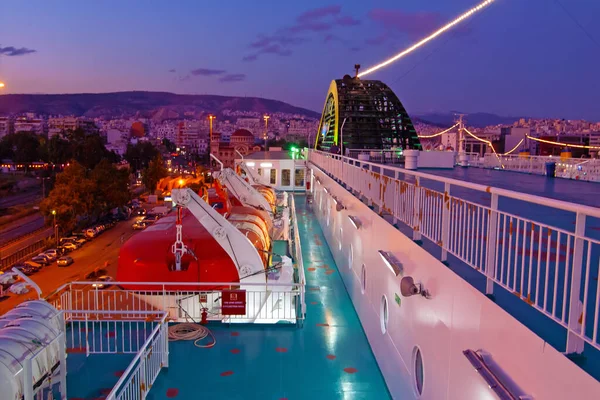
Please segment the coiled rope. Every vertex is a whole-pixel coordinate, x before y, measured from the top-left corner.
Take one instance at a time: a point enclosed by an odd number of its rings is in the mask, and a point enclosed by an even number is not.
[[[210,330],[202,325],[193,323],[181,323],[179,324],[171,325],[168,329],[168,337],[170,341],[178,341],[183,340],[185,341],[194,340],[194,346],[201,348],[208,348],[213,347],[216,343],[216,339]],[[204,339],[210,335],[213,341],[206,345],[200,345],[199,342]]]

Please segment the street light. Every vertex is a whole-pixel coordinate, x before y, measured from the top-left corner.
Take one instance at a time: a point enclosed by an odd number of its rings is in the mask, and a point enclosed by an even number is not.
[[[184,180],[183,179],[179,179],[178,183],[179,183],[180,188],[183,186],[184,182]]]
[[[4,88],[5,86],[6,85],[2,82],[0,82],[0,89]]]
[[[267,147],[268,133],[268,121],[270,117],[268,115],[264,115],[263,118],[265,122],[265,137],[264,135],[265,143],[265,151],[268,151]]]
[[[56,221],[56,214],[57,214],[56,210],[52,210],[53,219],[53,223],[55,239],[56,246],[58,246],[58,231]]]

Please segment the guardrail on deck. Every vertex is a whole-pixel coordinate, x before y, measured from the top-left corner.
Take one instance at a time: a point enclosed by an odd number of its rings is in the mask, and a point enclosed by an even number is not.
[[[305,291],[306,280],[302,255],[301,243],[299,233],[294,195],[290,196],[292,224],[291,228],[292,230],[292,235],[290,235],[292,240],[292,251],[298,272],[300,287],[300,307],[302,320],[304,319],[306,314]]]
[[[447,261],[449,253],[487,277],[486,294],[493,294],[494,284],[501,286],[567,329],[566,353],[581,352],[584,341],[600,350],[598,331],[600,327],[600,290],[597,279],[600,268],[600,241],[585,236],[587,217],[600,218],[600,209],[471,183],[408,170],[371,163],[311,150],[309,154],[309,161],[354,192],[393,217],[394,223],[400,221],[412,228],[414,241],[425,237],[442,248],[441,261]],[[544,206],[573,213],[576,218],[574,232],[534,221],[499,210],[498,204],[500,197],[527,202],[535,206]],[[452,187],[477,191],[491,195],[490,207],[451,195]],[[444,193],[421,186],[422,180],[438,182],[444,185]],[[414,183],[400,179],[400,175],[410,178]]]
[[[470,164],[474,166],[485,168],[499,168],[501,163],[505,170],[521,172],[533,174],[546,175],[546,163],[555,161],[556,165],[555,177],[571,179],[594,182],[600,182],[600,159],[578,158],[567,158],[543,156],[532,156],[504,155],[496,156],[492,154],[485,154],[484,157],[477,159],[471,159]]]
[[[305,318],[303,314],[298,315],[297,309],[306,309],[303,293],[305,285],[301,283],[286,284],[280,283],[261,284],[257,283],[206,282],[171,282],[167,283],[147,282],[110,282],[111,288],[99,289],[92,286],[95,282],[78,282],[63,285],[48,298],[57,308],[64,310],[69,319],[82,319],[89,310],[122,312],[126,311],[131,313],[131,317],[143,318],[146,312],[166,311],[172,321],[201,321],[203,309],[207,310],[209,320],[227,322],[245,322],[276,323],[280,321],[297,322]],[[246,291],[246,313],[242,315],[223,315],[221,308],[222,291],[237,290],[241,285]],[[123,290],[118,287],[137,287],[153,288],[145,290]],[[189,290],[173,290],[173,288],[189,287]],[[97,314],[97,320],[101,314]]]

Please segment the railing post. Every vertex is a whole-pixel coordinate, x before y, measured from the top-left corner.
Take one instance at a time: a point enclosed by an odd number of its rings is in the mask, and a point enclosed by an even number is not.
[[[66,380],[67,376],[66,353],[66,330],[61,335],[61,339],[59,340],[60,376],[59,386],[62,400],[67,400],[67,387]]]
[[[441,261],[445,263],[448,258],[448,254],[447,249],[449,245],[450,231],[450,194],[451,186],[447,181],[444,185],[444,195],[442,209],[442,218],[441,247]]]
[[[493,295],[493,288],[497,265],[496,264],[497,237],[498,215],[498,196],[496,193],[492,193],[491,198],[491,210],[489,213],[487,240],[485,273],[487,277],[486,284],[486,295]]]
[[[582,353],[585,342],[577,335],[581,333],[581,325],[579,324],[580,314],[584,311],[580,299],[581,282],[583,258],[584,246],[585,242],[583,238],[585,234],[586,215],[578,212],[576,215],[575,238],[573,256],[573,264],[571,280],[568,328],[566,350],[566,354],[575,353]]]
[[[393,224],[395,224],[398,222],[398,218],[396,217],[396,213],[398,209],[397,205],[399,201],[399,192],[398,194],[400,182],[399,175],[399,171],[395,169],[394,175],[396,182],[394,182],[395,187],[394,185],[395,193],[394,191],[392,210]],[[398,189],[398,191],[395,190]]]
[[[146,381],[146,362],[147,358],[146,349],[142,349],[142,355],[140,358],[140,399],[145,399],[146,397],[147,384]]]
[[[413,230],[413,241],[420,241],[422,237],[421,234],[421,207],[420,200],[421,196],[420,177],[415,177],[416,180],[415,185],[415,191],[413,209],[413,222],[412,226]]]
[[[163,354],[163,367],[168,369],[169,365],[169,349],[168,328],[168,323],[166,319],[162,327],[161,327],[163,339],[163,345],[164,349]]]

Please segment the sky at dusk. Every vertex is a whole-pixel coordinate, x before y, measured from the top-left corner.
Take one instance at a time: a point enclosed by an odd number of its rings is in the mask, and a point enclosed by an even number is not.
[[[137,90],[165,91],[188,94],[212,94],[267,97],[321,112],[330,81],[352,72],[354,63],[360,63],[365,69],[397,53],[478,3],[481,0],[417,0],[273,1],[269,0],[187,1],[83,1],[11,0],[0,3],[0,81],[7,83],[3,93],[68,93]],[[382,80],[392,88],[410,113],[461,111],[466,112],[489,112],[501,115],[600,120],[600,0],[499,0],[467,22],[400,61],[365,78]]]

